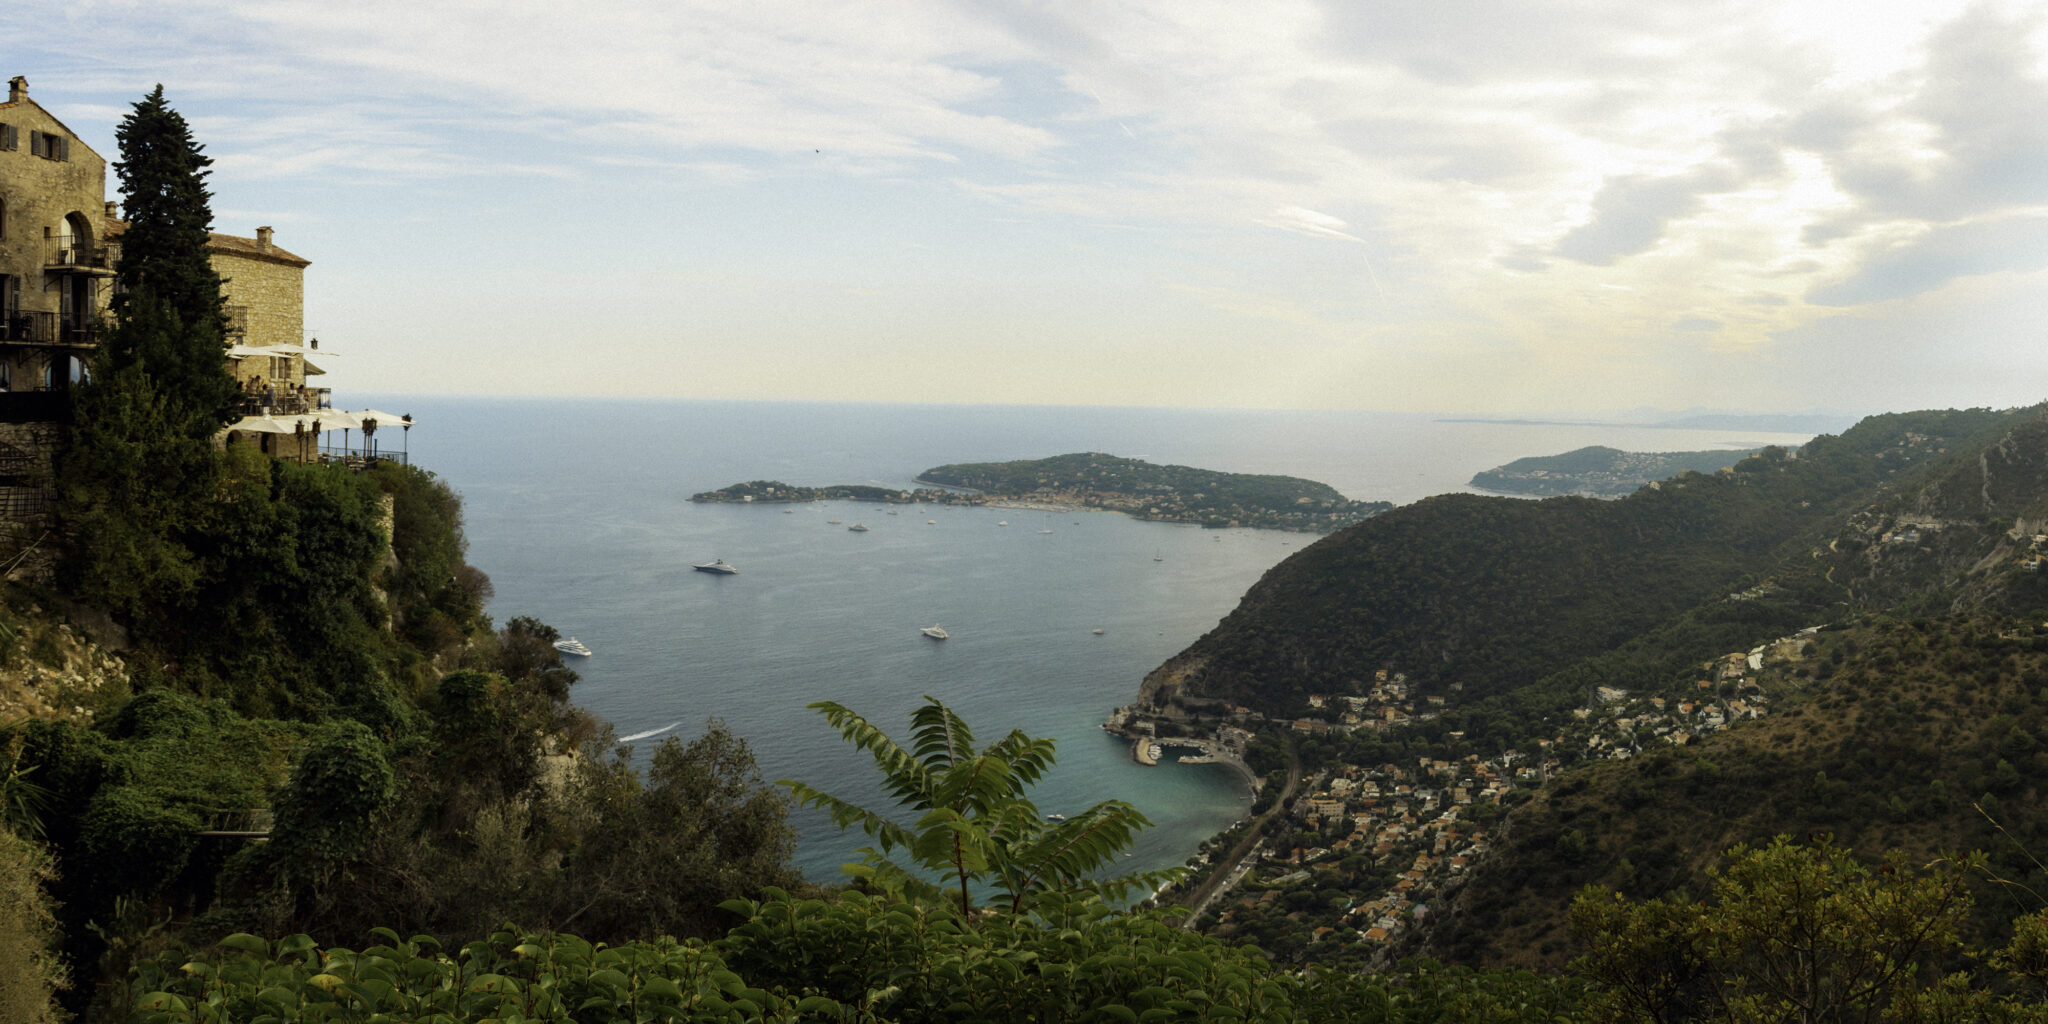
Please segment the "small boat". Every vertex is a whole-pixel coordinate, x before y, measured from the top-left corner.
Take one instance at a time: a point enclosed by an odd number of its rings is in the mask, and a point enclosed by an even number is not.
[[[1104,635],[1104,630],[1100,628],[1097,628],[1091,631],[1093,635]]]
[[[1054,532],[1050,529],[1042,529],[1036,532],[1042,535],[1048,535]]]
[[[885,513],[892,516],[899,515],[899,512],[896,510],[890,510]]]
[[[1006,527],[1010,524],[1005,520],[999,521],[996,525],[1000,527]]]
[[[844,520],[836,519],[828,519],[828,524],[835,525],[841,524]]]
[[[869,532],[870,528],[861,523],[856,523],[848,527],[849,532]]]
[[[738,569],[720,559],[707,563],[693,564],[692,568],[697,571],[715,574],[738,574]]]
[[[585,645],[572,636],[567,638],[555,641],[553,645],[557,650],[563,653],[583,657],[590,657],[593,652]]]
[[[1067,815],[1056,813],[1052,813],[1045,816],[1046,821],[1052,823],[1060,823],[1067,820]]]
[[[1159,562],[1164,561],[1162,555],[1156,553],[1152,561]]]
[[[927,519],[927,525],[936,525],[936,520],[934,519]]]
[[[937,624],[936,624],[930,627],[924,627],[919,630],[924,635],[935,640],[943,640],[948,639],[950,634]]]

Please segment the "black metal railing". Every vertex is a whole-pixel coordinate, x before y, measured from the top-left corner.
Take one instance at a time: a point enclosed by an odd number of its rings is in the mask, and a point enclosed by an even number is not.
[[[91,318],[37,311],[14,311],[0,314],[0,342],[47,344],[91,345],[97,338],[96,324]]]
[[[322,445],[318,451],[324,462],[341,462],[355,469],[381,461],[389,461],[405,465],[408,461],[408,454],[402,450],[384,450],[371,446],[338,446]]]
[[[72,267],[106,269],[110,266],[108,247],[89,243],[74,237],[45,239],[45,268],[59,268]]]

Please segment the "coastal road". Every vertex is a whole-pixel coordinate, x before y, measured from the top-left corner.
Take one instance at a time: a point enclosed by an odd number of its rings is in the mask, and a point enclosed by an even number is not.
[[[1183,930],[1191,930],[1210,902],[1235,886],[1249,868],[1244,862],[1261,840],[1269,824],[1279,815],[1287,813],[1289,799],[1295,795],[1302,773],[1298,753],[1290,737],[1287,745],[1289,764],[1285,786],[1280,794],[1224,858],[1219,860],[1204,882],[1194,893],[1189,903],[1189,914],[1178,923]]]

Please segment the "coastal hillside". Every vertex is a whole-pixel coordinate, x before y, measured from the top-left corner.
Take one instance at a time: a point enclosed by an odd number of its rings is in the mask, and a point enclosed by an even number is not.
[[[1344,956],[1382,967],[1417,952],[1472,966],[1558,969],[1582,949],[1568,919],[1584,885],[1603,885],[1631,899],[1699,900],[1727,849],[1784,836],[1831,843],[1866,859],[1896,848],[1925,864],[1966,849],[1988,852],[1970,924],[1973,941],[1993,942],[2021,906],[2012,897],[2048,883],[2039,863],[2048,759],[2036,749],[2048,698],[2048,588],[2041,569],[2048,542],[2048,413],[2035,409],[1882,415],[1792,453],[1767,450],[1720,474],[1682,476],[1618,502],[1462,498],[1421,503],[1331,538],[1275,569],[1219,629],[1148,678],[1148,709],[1197,726],[1220,715],[1265,731],[1245,751],[1257,770],[1301,775],[1307,811],[1262,838],[1281,863],[1251,876],[1203,921],[1300,958]],[[1374,659],[1319,676],[1307,660],[1273,657],[1316,648],[1307,626],[1349,629],[1328,650]],[[1433,614],[1413,614],[1326,567],[1316,587],[1295,564],[1371,566],[1380,588],[1408,594]],[[1546,546],[1593,533],[1585,552],[1542,558]],[[1433,577],[1411,550],[1431,550],[1447,570]],[[1491,560],[1512,568],[1491,577],[1471,567]],[[1341,905],[1304,893],[1342,887]],[[1276,920],[1268,896],[1301,915]],[[1255,710],[1225,714],[1213,695]],[[1318,951],[1303,939],[1340,928]],[[1499,504],[1495,530],[1474,527]]]
[[[1378,670],[1400,672],[1424,689],[1456,683],[1469,698],[1513,693],[1588,658],[1610,652],[1719,598],[1749,591],[1779,572],[1787,579],[1754,597],[1791,587],[1799,599],[1788,615],[1826,614],[1824,605],[1864,590],[1912,591],[1990,554],[1982,528],[1963,529],[1959,510],[1940,551],[1904,566],[1890,555],[1908,550],[1902,543],[1858,563],[1853,560],[1887,524],[1944,508],[2014,516],[2026,464],[2020,439],[1998,446],[2010,432],[2040,430],[2039,411],[1937,411],[1872,417],[1838,437],[1819,437],[1796,453],[1768,448],[1717,474],[1687,473],[1617,501],[1564,497],[1536,501],[1448,494],[1394,510],[1323,539],[1269,571],[1217,628],[1146,677],[1140,701],[1162,704],[1178,697],[1219,698],[1271,714],[1298,710],[1309,693],[1362,693]],[[1830,578],[1822,557],[1837,559],[1842,571]],[[1993,481],[1971,490],[1972,472]]]
[[[1599,497],[1617,497],[1631,493],[1646,484],[1687,472],[1713,473],[1736,464],[1759,449],[1676,452],[1627,452],[1604,446],[1591,446],[1556,455],[1523,458],[1473,475],[1469,486],[1496,493],[1541,497],[1574,494]]]
[[[1978,912],[1971,931],[1987,941],[2017,912],[2035,909],[2048,876],[2034,856],[2048,845],[2048,689],[2048,628],[2037,619],[1963,614],[1927,619],[1872,618],[1820,633],[1748,676],[1746,681],[1774,697],[1772,714],[1676,745],[1646,731],[1616,733],[1636,756],[1608,759],[1565,773],[1508,816],[1495,848],[1463,885],[1446,894],[1407,949],[1457,962],[1559,969],[1578,949],[1567,922],[1572,899],[1585,885],[1601,885],[1637,899],[1707,892],[1707,872],[1732,845],[1766,843],[1774,836],[1817,837],[1869,856],[1900,849],[1917,865],[1972,850],[1985,851],[1989,862],[1970,879]],[[1675,704],[1694,689],[1688,675],[1664,691]],[[1640,713],[1635,706],[1608,711],[1622,721]],[[1640,705],[1648,691],[1621,699]]]

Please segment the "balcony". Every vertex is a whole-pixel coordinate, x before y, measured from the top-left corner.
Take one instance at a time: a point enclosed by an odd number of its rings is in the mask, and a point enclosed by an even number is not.
[[[45,238],[44,269],[46,273],[74,273],[110,277],[114,275],[113,265],[108,246],[85,243],[74,237]]]
[[[6,343],[85,347],[91,345],[98,339],[93,319],[62,315],[54,312],[16,311],[0,315],[0,343]]]
[[[273,387],[257,389],[244,387],[239,407],[242,416],[275,415],[315,415],[331,409],[331,388],[281,388]]]

